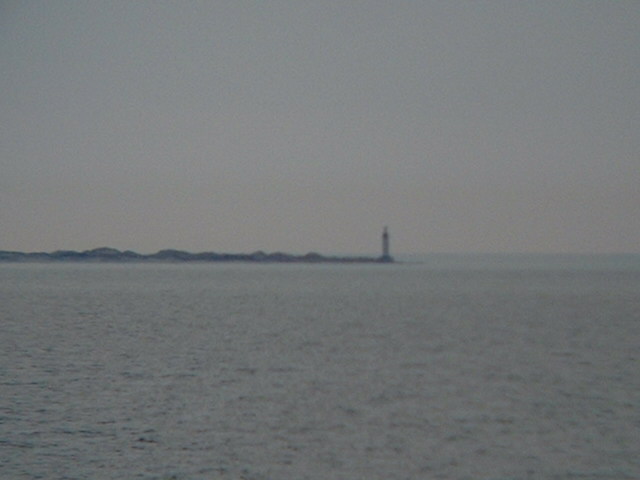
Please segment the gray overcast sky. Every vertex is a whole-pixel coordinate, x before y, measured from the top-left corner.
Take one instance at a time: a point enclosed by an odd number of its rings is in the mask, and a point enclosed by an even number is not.
[[[293,1],[0,1],[0,250],[91,249],[102,245],[149,253],[165,247],[190,250],[378,253],[381,227],[389,224],[394,252],[640,252],[640,1],[628,1],[474,1]]]

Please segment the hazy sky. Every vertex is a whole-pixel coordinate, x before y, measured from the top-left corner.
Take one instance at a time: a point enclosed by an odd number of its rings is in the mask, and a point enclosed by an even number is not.
[[[0,0],[0,250],[87,249],[104,246],[150,253],[162,248],[234,252],[265,251],[378,253],[382,226],[389,225],[394,252],[640,252],[640,1],[337,0],[245,1],[60,1]]]

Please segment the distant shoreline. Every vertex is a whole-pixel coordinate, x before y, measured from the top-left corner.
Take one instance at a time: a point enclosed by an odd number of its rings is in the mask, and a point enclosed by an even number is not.
[[[103,247],[84,251],[60,250],[52,252],[36,252],[0,251],[0,262],[27,263],[71,262],[114,263],[157,262],[175,263],[180,262],[243,262],[266,263],[394,263],[391,257],[326,256],[313,252],[302,255],[297,255],[279,252],[269,253],[258,251],[251,253],[225,253],[207,252],[193,253],[185,251],[170,249],[162,250],[152,254],[142,254],[132,251],[122,251],[107,247]]]

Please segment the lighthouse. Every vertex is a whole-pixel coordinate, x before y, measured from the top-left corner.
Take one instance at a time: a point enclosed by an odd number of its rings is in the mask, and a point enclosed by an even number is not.
[[[388,229],[385,225],[383,230],[382,239],[382,255],[379,260],[382,262],[393,262],[393,259],[390,254],[390,243]]]

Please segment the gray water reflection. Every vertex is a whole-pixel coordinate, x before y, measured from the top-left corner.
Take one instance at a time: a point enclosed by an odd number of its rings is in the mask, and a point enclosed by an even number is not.
[[[435,478],[469,479],[546,478],[561,479],[640,478],[639,389],[640,273],[632,271],[431,269],[423,265],[235,265],[0,265],[0,470],[4,478],[83,479],[402,479]]]

